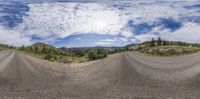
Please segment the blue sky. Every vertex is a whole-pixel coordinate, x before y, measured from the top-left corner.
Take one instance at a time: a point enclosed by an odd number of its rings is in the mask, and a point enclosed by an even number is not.
[[[0,43],[10,44],[16,46],[26,45],[30,45],[36,42],[42,42],[54,45],[54,46],[59,47],[63,46],[68,47],[100,46],[123,46],[127,44],[134,43],[141,43],[148,40],[152,38],[156,38],[160,37],[167,40],[179,41],[183,41],[193,43],[200,43],[200,0],[122,0],[83,0],[70,0],[72,1],[61,0],[0,0]]]

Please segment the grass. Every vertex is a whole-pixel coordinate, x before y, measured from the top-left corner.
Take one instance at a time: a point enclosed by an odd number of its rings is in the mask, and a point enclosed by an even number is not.
[[[0,47],[0,51],[5,50],[8,48]]]
[[[158,46],[150,47],[143,45],[139,45],[141,46],[137,46],[137,48],[135,50],[141,53],[148,54],[146,55],[159,56],[177,56],[190,54],[199,52],[200,50],[200,48],[199,47],[183,46],[176,46],[172,45],[164,46]]]
[[[68,63],[75,62],[76,63],[87,62],[88,60],[88,58],[83,56],[82,57],[74,56],[69,56],[59,55],[55,55],[53,58],[45,59],[53,62],[55,61],[59,62]],[[37,58],[44,59],[46,58],[47,54],[37,54],[30,52],[24,51],[20,51],[26,54]]]

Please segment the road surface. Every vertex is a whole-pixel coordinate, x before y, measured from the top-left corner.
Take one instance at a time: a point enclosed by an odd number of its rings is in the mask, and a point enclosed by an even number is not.
[[[14,99],[12,98],[21,99],[198,99],[200,96],[200,53],[176,57],[161,57],[145,56],[145,55],[133,52],[128,52],[109,56],[108,58],[86,63],[68,64],[59,63],[55,62],[51,62],[39,59],[18,52],[7,50],[9,51],[0,51],[0,99]]]

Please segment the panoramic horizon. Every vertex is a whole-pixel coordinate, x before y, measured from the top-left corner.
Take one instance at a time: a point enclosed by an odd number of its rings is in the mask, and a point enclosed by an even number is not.
[[[156,38],[160,37],[165,40],[176,41],[181,41],[191,43],[200,43],[200,1],[196,0],[149,0],[150,1],[142,0],[128,0],[124,1],[120,0],[51,0],[41,0],[37,1],[33,0],[1,0],[0,3],[0,43],[12,45],[14,46],[31,45],[37,42],[41,42],[49,44],[58,47],[80,47],[103,46],[107,47],[116,46],[124,46],[128,44],[136,44],[151,40],[151,38]]]
[[[200,99],[200,0],[0,0],[0,93],[0,99],[92,99]]]

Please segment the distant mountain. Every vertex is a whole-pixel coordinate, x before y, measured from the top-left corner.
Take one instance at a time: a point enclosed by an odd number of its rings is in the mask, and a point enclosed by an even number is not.
[[[140,44],[129,44],[123,47],[126,48],[132,47]]]
[[[121,49],[123,47],[104,47],[100,46],[92,47],[79,47],[69,48],[63,47],[57,48],[51,45],[39,42],[37,43],[36,43],[30,46],[26,46],[28,47],[23,46],[18,49],[23,50],[24,50],[37,53],[41,53],[46,54],[50,53],[63,54],[79,56],[85,56],[83,55],[87,54],[87,52],[93,49],[99,49],[103,50],[107,52],[111,52],[117,50],[117,49]]]
[[[119,47],[111,46],[113,47],[108,47],[96,46],[96,48],[99,48],[111,51],[113,51],[120,48],[124,48],[123,47]]]
[[[105,47],[97,46],[95,47],[80,47],[68,48],[64,47],[58,48],[61,50],[65,52],[70,53],[76,55],[84,56],[89,50],[94,49],[102,49],[108,52],[113,51],[121,47]]]

